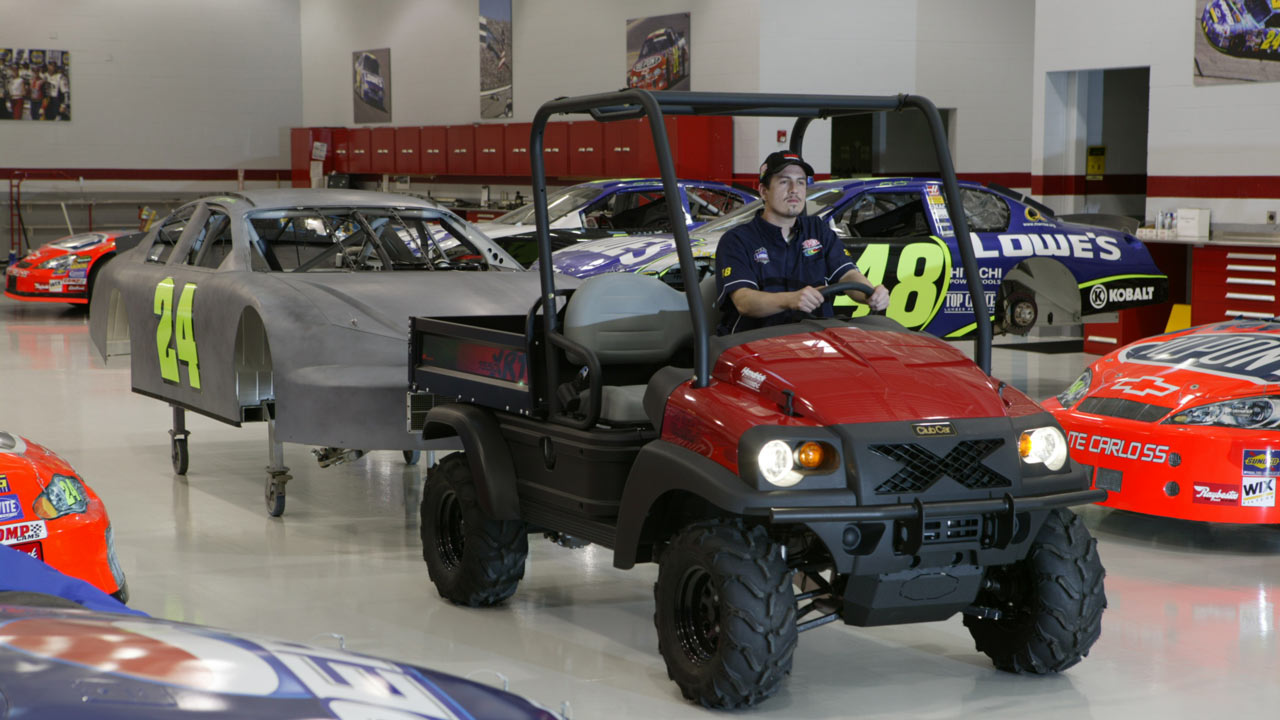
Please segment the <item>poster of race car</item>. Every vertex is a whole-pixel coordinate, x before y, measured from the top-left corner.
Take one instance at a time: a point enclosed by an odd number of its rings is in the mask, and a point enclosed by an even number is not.
[[[392,118],[391,89],[391,61],[389,48],[353,51],[353,102],[355,123],[371,123],[390,122]]]
[[[512,95],[512,15],[511,0],[479,0],[480,103],[480,118],[508,118],[513,116]]]
[[[3,95],[3,105],[0,120],[70,120],[70,53],[65,50],[10,48],[0,48],[0,91]]]
[[[690,13],[684,13],[631,19],[627,20],[626,29],[627,87],[655,90],[690,90]]]
[[[1275,0],[1197,0],[1195,19],[1195,52],[1194,85],[1280,81],[1280,32],[1280,3]]]

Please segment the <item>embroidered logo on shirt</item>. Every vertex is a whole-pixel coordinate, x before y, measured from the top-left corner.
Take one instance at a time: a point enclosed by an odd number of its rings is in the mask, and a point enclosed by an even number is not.
[[[754,252],[754,260],[759,263],[763,264],[767,264],[769,260],[768,254],[765,248],[761,247]]]
[[[730,267],[725,267],[722,271],[722,275],[726,278],[730,276],[732,271]]]
[[[821,249],[821,243],[819,240],[811,238],[806,240],[802,243],[803,254],[807,257],[817,254]]]

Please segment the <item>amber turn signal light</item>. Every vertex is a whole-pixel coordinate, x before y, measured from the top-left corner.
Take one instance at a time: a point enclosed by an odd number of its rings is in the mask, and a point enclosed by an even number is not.
[[[820,443],[809,441],[800,446],[796,452],[796,460],[797,464],[806,469],[814,469],[819,467],[823,464],[825,457],[825,452],[823,447]]]

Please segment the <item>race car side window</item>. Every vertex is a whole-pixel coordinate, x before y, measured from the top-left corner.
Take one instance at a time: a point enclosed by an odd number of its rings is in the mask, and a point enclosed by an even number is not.
[[[231,251],[231,238],[230,219],[226,214],[212,209],[200,233],[193,242],[191,250],[186,259],[186,263],[202,267],[217,268]]]
[[[839,235],[857,237],[904,237],[927,236],[931,233],[920,194],[916,192],[894,192],[876,193],[870,192],[859,196],[836,215],[834,225]]]
[[[688,190],[689,205],[695,222],[706,222],[726,214],[742,206],[744,202],[739,196],[713,188],[697,187],[690,186]]]
[[[600,199],[593,203],[583,210],[584,226],[589,227],[626,230],[647,230],[655,232],[667,229],[670,223],[667,213],[664,194],[659,190],[647,190],[645,191],[621,191]]]
[[[146,258],[147,262],[165,263],[168,259],[183,233],[197,206],[193,204],[178,210],[164,220],[162,225],[158,230]]]
[[[1010,222],[1009,202],[1003,197],[987,191],[971,188],[961,188],[962,200],[971,232],[1003,232],[1008,229]]]

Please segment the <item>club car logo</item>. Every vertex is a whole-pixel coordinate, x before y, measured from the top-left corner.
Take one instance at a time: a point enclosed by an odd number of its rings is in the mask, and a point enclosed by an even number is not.
[[[1121,361],[1194,370],[1199,372],[1248,380],[1260,384],[1275,382],[1280,373],[1280,336],[1238,333],[1203,333],[1187,335],[1169,340],[1135,345],[1122,350],[1118,356]]]
[[[952,424],[948,422],[937,422],[935,423],[916,423],[912,425],[913,431],[916,436],[924,437],[943,436],[952,436],[958,434]]]

